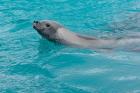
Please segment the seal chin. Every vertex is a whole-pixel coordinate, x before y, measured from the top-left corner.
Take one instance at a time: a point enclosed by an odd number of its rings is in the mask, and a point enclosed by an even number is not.
[[[33,28],[38,32],[40,32],[40,30],[41,29],[37,28],[37,26],[33,24]]]
[[[36,23],[33,23],[33,28],[36,29]]]

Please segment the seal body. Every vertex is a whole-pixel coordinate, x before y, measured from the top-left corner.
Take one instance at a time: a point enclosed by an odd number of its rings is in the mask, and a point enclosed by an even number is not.
[[[44,21],[34,21],[33,24],[33,28],[43,37],[49,40],[50,41],[56,42],[67,45],[75,47],[86,48],[95,49],[95,50],[99,49],[114,50],[123,50],[132,51],[130,50],[135,51],[140,51],[140,37],[130,37],[132,36],[126,37],[107,39],[104,39],[92,37],[80,35],[70,31],[58,23],[54,21],[46,20]]]

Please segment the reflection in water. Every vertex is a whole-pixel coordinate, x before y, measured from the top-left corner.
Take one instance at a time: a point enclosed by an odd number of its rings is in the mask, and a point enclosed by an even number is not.
[[[41,61],[41,59],[44,60],[47,59],[45,60],[49,62],[50,60],[48,59],[52,56],[57,56],[58,53],[63,49],[64,49],[64,46],[60,44],[51,42],[45,39],[41,39],[39,40],[38,53],[38,61]],[[46,58],[44,59],[41,58]]]

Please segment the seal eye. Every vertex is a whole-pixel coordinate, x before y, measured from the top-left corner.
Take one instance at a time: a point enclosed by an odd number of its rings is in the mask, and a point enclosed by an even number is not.
[[[50,27],[50,24],[46,24],[46,27]]]

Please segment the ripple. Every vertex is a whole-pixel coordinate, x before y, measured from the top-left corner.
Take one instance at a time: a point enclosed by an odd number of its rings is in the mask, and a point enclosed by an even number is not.
[[[125,81],[138,80],[140,79],[140,77],[134,76],[123,76],[119,77],[117,79],[117,77],[112,80],[124,81]]]
[[[84,69],[78,68],[72,68],[74,69],[68,68],[70,69],[64,69],[66,70],[62,69],[64,70],[59,70],[59,72],[57,72],[57,78],[55,79],[59,80],[63,80],[65,81],[69,80],[67,81],[73,80],[73,82],[77,80],[79,77],[84,77],[80,79],[83,79],[85,76],[85,79],[87,75],[89,78],[90,78],[98,76],[103,74],[108,73],[112,71],[111,69],[99,68]]]
[[[138,90],[134,90],[126,93],[140,93],[140,92],[139,88]]]

